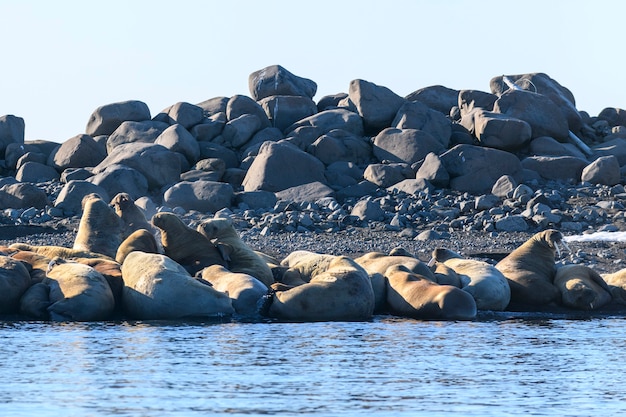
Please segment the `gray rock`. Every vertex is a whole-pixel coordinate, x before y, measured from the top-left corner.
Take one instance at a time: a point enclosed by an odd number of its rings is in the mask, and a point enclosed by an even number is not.
[[[495,226],[496,230],[506,232],[522,232],[528,230],[528,225],[526,221],[523,216],[519,215],[510,215],[497,220],[496,219]]]
[[[371,164],[367,166],[363,174],[364,179],[373,183],[382,188],[386,188],[408,178],[414,178],[414,173],[407,164],[395,163],[391,164]]]
[[[200,154],[200,160],[210,158],[218,158],[224,161],[226,168],[232,168],[239,167],[240,161],[237,155],[233,150],[229,149],[224,146],[213,143],[207,142],[199,142]]]
[[[243,181],[244,191],[250,191],[263,190],[275,192],[284,190],[291,187],[317,181],[326,184],[324,173],[325,168],[323,163],[316,158],[292,145],[282,142],[265,142],[261,147],[259,153],[250,167]]]
[[[425,104],[429,107],[442,113],[445,115],[449,114],[453,107],[457,106],[459,91],[439,85],[435,85],[422,88],[413,92],[406,96],[407,101],[419,101]]]
[[[25,163],[30,162],[36,162],[41,164],[46,165],[47,159],[46,155],[42,153],[38,152],[27,152],[18,159],[16,166],[16,170],[19,170]]]
[[[73,180],[85,180],[93,176],[93,172],[89,169],[83,168],[67,168],[61,173],[60,180],[63,184]]]
[[[137,199],[147,194],[148,190],[148,182],[145,176],[137,170],[127,166],[118,164],[113,164],[106,167],[103,171],[88,179],[88,181],[103,188],[109,196],[114,196],[120,193],[126,193],[130,195],[132,199]]]
[[[510,151],[517,150],[524,146],[530,140],[532,131],[530,125],[522,120],[502,114],[493,112],[489,112],[482,109],[478,109],[466,114],[461,120],[461,124],[474,134],[478,141],[485,146]]]
[[[273,127],[278,128],[282,133],[294,123],[302,119],[313,115],[317,113],[317,107],[315,103],[311,98],[303,96],[296,96],[277,95],[266,97],[260,100],[259,103],[267,115]]]
[[[275,193],[277,200],[281,201],[300,202],[314,202],[322,198],[330,197],[334,197],[334,190],[325,184],[315,181],[314,182],[298,185]]]
[[[129,100],[105,105],[97,108],[91,115],[87,123],[85,133],[90,136],[107,135],[111,135],[124,121],[134,121],[138,122],[150,120],[151,119],[149,107],[144,102],[136,100]]]
[[[599,119],[607,121],[610,127],[619,126],[626,126],[626,110],[614,107],[607,107],[602,110],[598,115]]]
[[[443,147],[447,148],[450,143],[450,138],[452,131],[450,120],[442,113],[432,109],[418,101],[413,102],[406,102],[400,107],[391,125],[393,127],[400,129],[413,129],[425,131],[430,134],[441,143]]]
[[[257,209],[270,209],[275,206],[278,200],[274,192],[262,191],[239,192],[235,194],[235,200],[236,204],[240,205],[244,205],[250,209],[254,210]]]
[[[260,148],[263,142],[269,141],[276,142],[284,138],[284,134],[278,129],[273,127],[262,129],[255,133],[251,139],[245,144],[245,149],[242,154],[243,157],[252,156],[257,155]]]
[[[493,111],[493,106],[498,97],[497,95],[477,90],[460,90],[458,96],[458,106],[460,110],[461,117],[477,108],[480,108],[489,111]]]
[[[370,131],[376,133],[385,128],[390,127],[395,115],[406,100],[389,89],[361,79],[355,79],[350,82],[349,90],[348,94],[350,99],[355,105],[364,122],[365,128]]]
[[[376,221],[380,221],[384,220],[385,216],[385,211],[381,207],[379,203],[368,198],[357,201],[350,213],[351,216],[355,216],[360,220],[365,222]]]
[[[59,172],[52,167],[38,162],[27,162],[19,168],[16,174],[16,179],[21,182],[37,183],[42,182],[57,180],[60,178]]]
[[[64,142],[54,151],[50,155],[48,159],[48,164],[56,169],[60,172],[68,168],[76,168],[93,167],[99,164],[107,155],[105,147],[98,143],[90,136],[85,134],[81,134],[73,137]]]
[[[353,162],[359,164],[364,164],[368,162],[372,159],[372,149],[371,145],[367,139],[362,137],[358,137],[349,132],[339,129],[335,129],[321,136],[305,150],[310,153],[327,165],[340,161]]]
[[[338,107],[341,101],[348,98],[348,93],[338,93],[324,96],[319,99],[317,103],[317,107],[319,112],[336,108]]]
[[[179,179],[181,171],[181,163],[176,153],[172,152],[161,145],[141,143],[131,143],[118,146],[97,166],[93,169],[95,174],[102,172],[109,166],[113,164],[121,164],[135,169],[144,175],[148,182],[149,189],[157,189],[170,184],[176,183]]]
[[[442,188],[448,188],[450,177],[441,160],[437,154],[430,152],[426,156],[423,162],[420,166],[415,175],[415,178],[421,178],[427,181],[435,187]]]
[[[174,124],[166,129],[155,139],[154,144],[161,145],[174,152],[177,152],[185,156],[190,165],[196,164],[200,156],[200,147],[197,141],[186,128],[179,124]]]
[[[261,124],[259,129],[270,127],[272,126],[267,115],[261,105],[259,104],[251,98],[243,95],[234,95],[228,100],[226,111],[227,121],[231,121],[244,115],[252,115],[257,116]]]
[[[286,136],[294,135],[295,130],[302,127],[311,127],[315,128],[311,133],[312,138],[311,143],[320,136],[335,129],[341,129],[350,132],[356,136],[364,136],[364,132],[363,119],[356,113],[343,109],[331,109],[316,114],[300,120],[286,129]]]
[[[553,138],[545,136],[541,136],[532,140],[529,147],[531,154],[537,156],[571,156],[581,158],[585,158],[585,155],[575,147],[568,146],[568,144],[559,142]]]
[[[0,116],[0,157],[4,156],[4,152],[9,144],[14,143],[19,145],[24,144],[25,126],[24,119],[13,115]]]
[[[516,180],[512,176],[508,175],[503,175],[496,181],[492,188],[491,192],[492,194],[501,198],[507,198],[512,196],[515,190],[518,185]]]
[[[229,100],[229,97],[222,96],[218,96],[204,101],[195,105],[202,108],[204,112],[205,117],[210,117],[217,114],[222,113],[225,115],[226,111],[227,104]]]
[[[366,180],[364,180],[355,185],[351,185],[341,189],[336,192],[336,198],[340,201],[344,200],[348,198],[361,198],[368,195],[375,193],[378,189],[377,185]]]
[[[525,158],[521,161],[522,167],[537,172],[542,178],[550,180],[569,180],[580,181],[582,171],[589,164],[586,160],[569,156],[556,157],[544,156],[533,156]]]
[[[593,157],[606,156],[610,156],[612,155],[616,157],[620,166],[626,165],[626,139],[616,138],[609,141],[603,143],[592,148],[593,153]]]
[[[54,208],[61,209],[68,214],[75,215],[82,212],[82,201],[85,196],[92,193],[98,194],[104,201],[110,201],[109,195],[104,188],[90,182],[82,180],[71,180],[61,190],[54,203]]]
[[[439,154],[445,150],[442,144],[430,134],[421,130],[411,129],[403,129],[387,128],[382,131],[374,138],[373,149],[374,156],[381,162],[387,161],[394,162],[402,162],[412,164],[425,158],[428,153],[432,153]]]
[[[225,113],[217,113],[217,114],[204,118],[201,123],[195,125],[191,128],[190,133],[195,137],[197,141],[210,141],[217,137],[221,134],[226,123],[227,122]]]
[[[428,194],[432,192],[434,187],[426,180],[422,178],[417,178],[413,179],[406,179],[399,182],[387,188],[388,191],[395,192],[402,192],[407,194],[416,196],[422,193],[426,193]]]
[[[593,184],[600,184],[612,186],[618,184],[620,181],[620,166],[616,157],[612,155],[608,156],[599,157],[583,169],[581,175],[581,181]]]
[[[49,202],[45,191],[32,184],[26,183],[9,183],[4,185],[0,189],[0,209],[12,208],[17,209],[23,209],[33,207],[39,209],[43,209]]]
[[[187,182],[183,181],[176,184],[167,189],[163,195],[164,203],[170,207],[181,207],[187,210],[195,210],[204,213],[214,213],[221,209],[231,206],[234,196],[234,192],[231,185],[226,183],[207,181],[201,181]]]
[[[256,115],[248,114],[244,114],[228,121],[224,127],[222,134],[225,144],[229,147],[236,149],[244,146],[253,136],[257,132],[263,127],[261,120]]]
[[[317,90],[317,84],[312,80],[294,75],[283,67],[279,65],[272,65],[256,71],[249,75],[248,82],[249,89],[252,97],[257,101],[270,96],[282,95],[293,96],[304,96],[312,99],[315,95]]]
[[[189,131],[194,126],[202,122],[204,118],[204,110],[202,107],[186,102],[179,102],[168,108],[167,115],[167,120],[170,125],[178,124]]]
[[[497,206],[501,203],[501,198],[493,194],[485,194],[475,197],[474,206],[475,210],[480,211],[489,210]]]
[[[107,153],[110,155],[116,147],[124,144],[133,143],[153,143],[162,132],[170,126],[164,122],[154,121],[145,121],[141,122],[125,121],[109,136],[106,143]]]

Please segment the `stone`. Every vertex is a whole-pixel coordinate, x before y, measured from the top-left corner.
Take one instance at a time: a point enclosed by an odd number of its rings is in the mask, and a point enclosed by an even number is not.
[[[412,164],[425,158],[428,153],[441,154],[446,148],[436,139],[431,135],[424,131],[413,129],[404,129],[388,128],[381,131],[374,139],[372,152],[379,162],[389,161],[392,162],[402,162]]]
[[[119,164],[113,164],[106,167],[103,171],[88,179],[88,181],[104,189],[109,196],[114,196],[120,193],[127,193],[135,200],[147,194],[148,190],[148,182],[145,176],[137,170],[127,166]]]
[[[364,132],[363,119],[357,114],[351,111],[343,109],[326,110],[300,120],[286,129],[285,136],[293,135],[295,130],[302,127],[314,127],[313,137],[311,143],[320,136],[335,129],[341,129],[350,132],[356,136],[364,136]]]
[[[107,154],[111,154],[115,148],[121,145],[129,143],[153,143],[162,132],[170,126],[166,123],[157,121],[145,121],[141,122],[125,121],[108,137],[106,144]]]
[[[258,131],[263,128],[261,121],[256,115],[248,114],[244,114],[227,122],[223,129],[222,136],[227,146],[234,149],[244,146],[253,136]]]
[[[500,197],[496,195],[492,194],[486,194],[475,197],[474,206],[475,210],[480,211],[489,210],[499,205],[500,205],[501,201]]]
[[[376,133],[380,132],[384,128],[390,127],[395,115],[406,100],[389,89],[361,79],[355,79],[350,82],[348,94],[350,99],[355,105],[363,120],[366,130]]]
[[[231,121],[243,115],[252,115],[258,117],[260,124],[259,130],[267,127],[271,127],[271,124],[267,115],[261,105],[251,98],[243,95],[234,95],[228,100],[226,111],[227,121]]]
[[[336,108],[338,107],[341,101],[348,98],[348,93],[338,93],[324,96],[319,99],[317,103],[317,108],[319,112]]]
[[[17,209],[24,209],[32,207],[42,209],[49,204],[48,198],[45,191],[32,184],[26,183],[9,183],[4,185],[0,189],[0,209],[12,208]]]
[[[622,109],[614,107],[607,107],[600,111],[597,117],[599,119],[607,121],[610,127],[619,126],[626,126],[626,111]]]
[[[254,72],[249,75],[248,84],[252,98],[257,101],[270,96],[282,95],[291,96],[302,96],[312,99],[315,95],[317,91],[317,84],[312,80],[294,75],[282,66],[278,65],[272,65]]]
[[[322,198],[330,197],[334,197],[334,190],[325,184],[317,181],[314,182],[298,185],[275,193],[276,197],[278,201],[303,202],[314,202]]]
[[[338,201],[342,201],[349,198],[361,198],[375,193],[378,189],[377,185],[366,180],[363,180],[355,185],[351,185],[341,189],[336,192],[336,197]]]
[[[66,213],[74,215],[80,214],[82,211],[82,200],[86,195],[94,193],[100,196],[101,199],[105,201],[110,201],[109,195],[105,189],[88,181],[82,180],[73,180],[66,183],[59,193],[54,203],[54,207],[62,210]]]
[[[376,202],[371,200],[370,198],[366,198],[358,201],[354,206],[350,213],[351,216],[355,216],[360,220],[365,222],[376,221],[380,221],[384,220],[385,216],[385,211],[381,208],[380,204]]]
[[[313,143],[306,148],[307,152],[313,155],[327,165],[340,161],[353,162],[359,164],[364,164],[368,162],[372,159],[372,149],[371,145],[367,139],[362,137],[358,137],[347,131],[336,129],[322,135]]]
[[[25,123],[23,118],[12,115],[0,116],[0,157],[3,157],[6,149],[9,144],[14,143],[18,145],[24,144],[25,128]]]
[[[409,178],[401,181],[387,188],[388,191],[395,192],[402,192],[407,194],[416,196],[422,193],[430,194],[434,188],[428,181],[422,178],[418,178],[412,179]]]
[[[85,134],[81,134],[73,137],[64,142],[54,151],[50,155],[48,159],[48,164],[60,172],[68,168],[76,168],[93,167],[99,164],[107,155],[105,147],[95,141],[91,136]]]
[[[113,164],[121,164],[135,169],[144,175],[148,182],[149,189],[158,189],[164,186],[175,183],[179,180],[181,172],[181,163],[175,153],[160,145],[143,143],[130,143],[118,146],[97,166],[93,169],[95,174],[102,172],[109,166]]]
[[[528,225],[526,221],[523,216],[519,215],[510,215],[497,220],[496,219],[495,226],[496,230],[506,232],[523,232],[528,230]]]
[[[492,188],[491,192],[492,194],[501,198],[507,198],[513,196],[513,192],[514,192],[518,185],[516,180],[510,175],[503,175],[496,181]]]
[[[569,146],[567,144],[559,142],[553,138],[546,136],[541,136],[530,141],[529,147],[531,155],[540,156],[571,156],[581,158],[585,158],[585,155],[575,147]]]
[[[190,130],[194,126],[202,122],[204,118],[204,110],[202,107],[186,102],[178,102],[171,106],[170,106],[167,112],[167,120],[170,125],[174,125],[177,124],[188,130]]]
[[[459,91],[440,85],[433,85],[416,90],[405,97],[409,101],[419,101],[425,104],[429,107],[442,113],[445,115],[450,114],[451,109],[456,106],[457,107]]]
[[[38,152],[27,152],[18,159],[16,166],[16,170],[20,171],[19,170],[25,163],[30,162],[36,162],[43,165],[47,165],[47,158],[45,154]]]
[[[313,115],[318,112],[316,103],[311,98],[304,96],[275,95],[266,97],[260,100],[259,103],[264,110],[268,117],[272,126],[283,132],[294,123],[302,119]]]
[[[509,151],[513,151],[518,150],[527,144],[531,138],[532,130],[530,125],[522,120],[502,114],[488,111],[479,108],[463,116],[460,123],[470,131],[476,138],[481,145],[493,148]]]
[[[131,100],[113,103],[98,107],[91,115],[87,123],[85,133],[90,136],[107,135],[111,135],[124,121],[134,121],[139,122],[146,121],[151,119],[150,111],[148,107],[144,102],[136,100]]]
[[[262,190],[276,192],[295,186],[317,181],[326,184],[324,173],[325,167],[323,163],[313,156],[304,152],[293,145],[282,142],[266,142],[261,145],[259,153],[252,163],[243,181],[244,191],[251,191]]]
[[[201,123],[194,125],[189,132],[195,137],[197,141],[203,142],[204,141],[208,142],[221,135],[224,127],[227,121],[225,112],[223,113],[219,113],[203,119]]]
[[[541,136],[549,136],[559,140],[567,140],[569,133],[569,128],[567,119],[555,104],[548,98],[542,95],[526,91],[514,90],[507,90],[495,101],[493,112],[498,113],[505,114],[511,117],[525,121],[531,126],[532,132],[531,137],[534,138]]]
[[[408,178],[413,178],[414,174],[413,172],[407,164],[394,163],[392,164],[371,164],[367,166],[363,174],[364,179],[373,183],[382,188],[386,188]]]
[[[38,162],[27,162],[21,166],[17,172],[15,177],[18,181],[23,182],[36,183],[59,180],[60,176],[59,172],[52,167]]]
[[[165,130],[155,139],[154,144],[161,145],[173,152],[177,152],[183,155],[191,165],[195,164],[200,157],[200,147],[197,141],[185,127],[179,124],[174,124]]]
[[[480,108],[486,111],[492,111],[494,104],[498,97],[497,95],[477,90],[460,90],[458,96],[458,106],[462,117],[477,108]]]
[[[573,180],[579,182],[583,170],[589,163],[584,159],[568,156],[555,157],[547,156],[531,156],[525,158],[521,161],[522,167],[537,172],[543,178],[549,180]]]
[[[616,138],[609,141],[603,143],[592,148],[592,153],[593,157],[606,156],[615,156],[618,160],[619,165],[622,166],[626,165],[626,139]]]
[[[483,194],[489,192],[497,180],[503,175],[510,175],[515,179],[521,174],[522,166],[519,159],[514,154],[501,150],[471,145],[461,144],[454,147],[439,156],[446,170],[450,176],[450,187],[455,190],[477,194]]]
[[[259,150],[262,143],[267,141],[271,141],[275,142],[284,139],[284,135],[279,129],[272,127],[262,129],[255,133],[251,139],[245,144],[245,149],[242,154],[243,158],[244,157],[257,155]]]
[[[620,183],[621,176],[620,175],[620,166],[616,157],[611,155],[612,156],[607,156],[599,157],[584,168],[581,174],[581,181],[593,184],[599,184],[612,186]]]
[[[426,105],[418,101],[404,103],[398,110],[390,126],[400,129],[415,129],[424,131],[430,134],[441,143],[443,147],[447,148],[449,146],[452,129],[450,120],[441,112],[431,109]]]
[[[235,194],[235,203],[238,205],[244,205],[250,209],[254,210],[259,209],[269,209],[273,208],[276,204],[278,200],[275,193],[272,192],[259,190],[260,191],[240,192]]]
[[[236,152],[221,145],[213,143],[207,142],[199,142],[200,154],[200,160],[204,159],[217,158],[223,160],[225,164],[226,168],[232,168],[239,167],[240,163],[239,157]]]
[[[420,178],[426,180],[435,187],[442,188],[448,188],[450,179],[450,176],[438,155],[432,152],[431,152],[426,155],[423,162],[415,174],[415,178]]]
[[[84,168],[66,168],[61,174],[60,180],[63,184],[73,180],[85,180],[93,176],[93,174],[90,169]]]
[[[214,213],[221,209],[231,206],[234,196],[234,191],[231,185],[225,183],[209,181],[200,181],[188,182],[184,181],[173,185],[165,191],[163,196],[164,204],[170,207],[181,207],[188,211],[195,210],[204,213]]]
[[[229,100],[229,97],[222,96],[218,96],[209,99],[195,105],[202,108],[204,113],[205,117],[210,117],[220,113],[223,113],[225,116],[227,104]]]

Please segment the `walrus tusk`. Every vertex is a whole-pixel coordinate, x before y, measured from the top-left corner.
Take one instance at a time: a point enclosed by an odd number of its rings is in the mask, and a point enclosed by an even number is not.
[[[565,241],[561,240],[558,244],[557,242],[554,242],[554,245],[559,258],[561,258],[561,251],[559,247],[559,243],[560,243],[567,252],[571,253],[571,251],[569,247]]]
[[[433,266],[435,264],[436,260],[436,259],[434,256],[432,257],[431,258],[427,264],[427,265],[429,268]]]

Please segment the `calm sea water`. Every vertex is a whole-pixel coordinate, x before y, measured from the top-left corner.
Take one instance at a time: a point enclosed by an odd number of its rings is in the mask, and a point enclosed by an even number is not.
[[[608,316],[588,320],[540,317],[490,317],[470,322],[430,322],[379,316],[370,322],[347,323],[207,322],[148,322],[50,323],[18,321],[0,321],[0,416],[191,416],[195,415],[372,416],[460,415],[469,416],[548,415],[563,416],[622,415],[626,414],[625,318]]]

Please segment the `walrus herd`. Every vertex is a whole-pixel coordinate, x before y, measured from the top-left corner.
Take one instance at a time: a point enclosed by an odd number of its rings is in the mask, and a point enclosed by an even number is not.
[[[120,193],[107,203],[94,193],[83,198],[83,211],[73,247],[29,245],[17,242],[0,249],[0,313],[31,319],[61,321],[143,320],[228,317],[267,318],[289,321],[369,321],[376,313],[428,320],[473,320],[480,311],[543,311],[552,308],[586,311],[597,310],[612,305],[626,305],[626,269],[603,275],[584,265],[576,264],[557,266],[556,259],[561,250],[568,250],[560,231],[551,229],[539,232],[494,265],[481,260],[467,258],[446,248],[435,248],[430,262],[424,262],[401,248],[388,253],[370,252],[355,258],[296,250],[281,260],[257,251],[243,242],[229,218],[206,218],[194,229],[172,212],[159,212],[148,221],[129,195]]]

